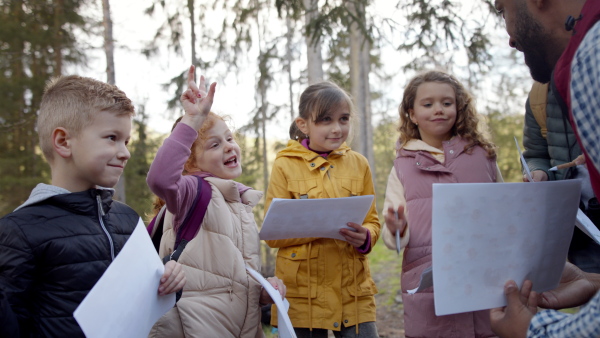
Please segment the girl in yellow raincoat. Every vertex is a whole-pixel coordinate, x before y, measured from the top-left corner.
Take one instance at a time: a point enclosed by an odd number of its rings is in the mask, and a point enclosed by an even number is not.
[[[347,229],[339,230],[345,240],[325,238],[302,238],[266,241],[270,247],[277,248],[276,275],[283,280],[287,288],[287,298],[290,303],[289,315],[298,337],[327,337],[328,330],[332,330],[337,338],[347,333],[356,333],[358,337],[378,337],[375,323],[376,309],[374,295],[378,291],[371,277],[367,256],[380,235],[380,225],[374,200],[363,224],[347,223],[354,231]],[[299,106],[299,115],[290,128],[290,140],[286,148],[279,152],[274,163],[266,198],[265,214],[273,198],[299,199],[306,198],[335,198],[362,195],[374,195],[374,190],[371,171],[366,158],[348,147],[345,142],[351,130],[351,123],[355,114],[351,98],[340,88],[331,82],[321,82],[308,87],[301,96]],[[277,325],[277,312],[273,310],[272,324]]]

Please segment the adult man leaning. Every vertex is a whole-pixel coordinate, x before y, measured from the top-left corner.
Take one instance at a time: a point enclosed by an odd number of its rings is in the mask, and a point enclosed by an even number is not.
[[[504,17],[511,47],[523,52],[532,76],[536,81],[545,82],[552,80],[552,86],[562,108],[568,115],[578,141],[585,155],[592,186],[596,195],[600,195],[600,136],[595,130],[600,127],[600,23],[600,0],[496,0],[495,7]],[[572,264],[567,264],[558,288],[541,294],[539,298],[531,291],[531,282],[525,282],[520,293],[514,282],[508,282],[505,287],[508,303],[507,308],[491,310],[492,328],[502,337],[561,337],[596,337],[600,335],[600,274],[582,272]],[[580,305],[591,298],[590,302],[574,316],[554,311],[543,311],[536,314],[538,302],[541,307],[558,308]]]

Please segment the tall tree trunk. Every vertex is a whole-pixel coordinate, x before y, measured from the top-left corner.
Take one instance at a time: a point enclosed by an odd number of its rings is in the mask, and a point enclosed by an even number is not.
[[[293,34],[294,36],[293,22],[291,16],[289,7],[287,11],[286,22],[286,26],[287,30],[286,35],[286,67],[288,78],[289,88],[289,95],[290,109],[291,121],[295,121],[294,120],[296,116],[294,107],[293,90],[293,84],[292,67],[293,57],[292,53],[293,47]]]
[[[321,81],[324,79],[323,62],[321,51],[321,38],[313,39],[312,34],[308,33],[309,29],[308,29],[312,22],[318,15],[318,0],[302,0],[305,8],[305,37],[307,48],[307,61],[308,83],[313,84]]]
[[[62,46],[63,42],[62,33],[62,26],[64,18],[64,0],[56,0],[54,6],[54,33],[55,37],[54,44],[54,54],[53,52],[54,60],[54,76],[60,76],[62,73]]]
[[[110,10],[110,5],[109,0],[102,0],[103,14],[104,38],[104,47],[107,63],[106,69],[107,77],[107,82],[115,86],[116,82],[114,58],[113,27]],[[124,203],[126,202],[125,181],[125,175],[121,175],[121,176],[115,187],[115,194],[114,198]]]
[[[107,80],[108,83],[114,85],[116,84],[115,74],[114,57],[113,28],[110,10],[110,5],[109,0],[102,0],[103,12],[104,39],[104,48],[106,56],[107,64],[106,66]]]
[[[190,13],[190,18],[191,40],[191,56],[192,64],[196,66],[197,66],[196,45],[195,21],[194,1],[195,0],[188,0],[187,6]],[[196,75],[196,70],[194,70],[194,79]]]
[[[369,162],[371,168],[374,168],[373,137],[373,131],[371,119],[370,84],[369,83],[370,61],[370,44],[358,22],[352,21],[350,28],[351,52],[350,69],[351,91],[359,117],[359,121],[357,130],[354,134],[353,144],[352,148],[365,156]],[[364,3],[352,1],[347,3],[348,8],[357,20],[360,20],[366,27],[366,17]],[[373,179],[375,179],[375,172],[373,169]]]

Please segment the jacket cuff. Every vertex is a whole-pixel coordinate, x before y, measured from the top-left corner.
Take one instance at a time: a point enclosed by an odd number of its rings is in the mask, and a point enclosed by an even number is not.
[[[357,251],[362,254],[365,254],[369,252],[371,248],[371,237],[370,232],[371,231],[367,230],[367,237],[364,244],[362,246],[357,248]]]

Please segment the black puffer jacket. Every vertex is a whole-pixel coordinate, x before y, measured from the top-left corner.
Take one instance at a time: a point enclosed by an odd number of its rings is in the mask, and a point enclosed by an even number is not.
[[[48,337],[73,337],[84,336],[73,316],[73,312],[102,275],[108,266],[124,245],[138,223],[139,217],[135,211],[124,204],[112,200],[112,192],[108,190],[99,190],[94,189],[81,192],[55,195],[9,214],[0,220],[0,291],[7,299],[19,322],[21,337],[39,336]]]

